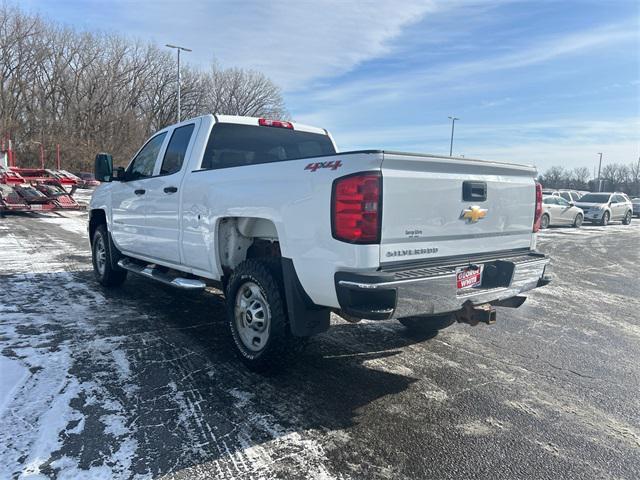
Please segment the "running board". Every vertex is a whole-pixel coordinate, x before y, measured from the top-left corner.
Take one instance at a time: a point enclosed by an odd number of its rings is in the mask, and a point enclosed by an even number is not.
[[[150,267],[146,265],[139,265],[127,259],[122,259],[118,261],[118,266],[128,271],[160,282],[173,287],[186,290],[201,290],[205,289],[206,285],[203,281],[195,279],[191,279],[180,277],[173,277],[159,270]]]

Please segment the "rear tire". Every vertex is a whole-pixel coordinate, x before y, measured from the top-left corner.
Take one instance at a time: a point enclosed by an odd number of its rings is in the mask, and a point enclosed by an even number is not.
[[[622,222],[624,225],[628,225],[631,223],[632,219],[632,212],[630,211],[628,211],[625,216]]]
[[[448,327],[456,322],[452,314],[446,314],[445,315],[429,316],[418,316],[399,318],[398,321],[412,333],[428,336],[429,335],[435,335],[438,331]]]
[[[577,214],[574,220],[573,225],[576,228],[580,228],[583,222],[583,215],[581,214]]]
[[[227,308],[227,323],[238,355],[244,364],[251,370],[259,372],[273,371],[281,367],[294,356],[303,351],[307,338],[293,336],[290,329],[287,312],[280,264],[279,259],[250,259],[241,263],[230,276],[225,293]]]
[[[540,228],[543,229],[547,229],[549,226],[550,222],[550,218],[548,214],[543,214],[540,220]]]
[[[607,226],[609,222],[610,218],[610,216],[609,212],[604,212],[604,213],[600,221],[600,225],[605,226]]]
[[[105,287],[116,287],[121,285],[126,279],[127,271],[118,267],[114,268],[111,261],[112,253],[120,253],[111,251],[112,246],[109,240],[109,234],[105,225],[101,224],[95,230],[92,242],[92,261],[95,275],[98,282]]]

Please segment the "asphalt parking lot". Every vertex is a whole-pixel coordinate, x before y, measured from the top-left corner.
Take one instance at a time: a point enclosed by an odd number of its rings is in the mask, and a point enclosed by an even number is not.
[[[430,339],[411,337],[398,322],[362,322],[353,326],[336,318],[332,330],[314,339],[303,356],[280,375],[266,377],[248,372],[235,358],[224,328],[223,300],[213,292],[190,296],[130,275],[122,290],[105,291],[93,280],[83,214],[39,216],[15,215],[0,220],[0,351],[5,375],[0,403],[0,478],[118,478],[233,479],[314,478],[322,479],[453,478],[640,478],[640,223],[550,229],[540,234],[538,248],[552,257],[553,284],[530,294],[521,309],[500,309],[494,326],[455,325]]]

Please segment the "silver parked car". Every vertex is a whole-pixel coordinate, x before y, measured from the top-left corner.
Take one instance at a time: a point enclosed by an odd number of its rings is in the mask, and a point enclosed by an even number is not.
[[[586,221],[606,225],[611,221],[621,220],[623,224],[627,225],[631,223],[633,212],[633,208],[631,200],[623,192],[610,192],[596,193],[592,192],[584,195],[575,205],[583,209]]]
[[[633,211],[633,215],[636,216],[640,217],[640,197],[636,197],[631,199],[632,203]]]
[[[542,214],[540,222],[540,227],[544,229],[552,225],[571,225],[578,228],[582,225],[584,218],[583,210],[572,203],[557,195],[550,195],[543,197]]]

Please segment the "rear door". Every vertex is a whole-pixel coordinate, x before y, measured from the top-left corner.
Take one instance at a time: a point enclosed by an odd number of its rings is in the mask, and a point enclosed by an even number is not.
[[[535,171],[533,167],[465,159],[414,155],[385,152],[382,165],[383,185],[381,252],[381,263],[427,259],[531,248],[535,205]]]
[[[627,209],[627,202],[623,195],[617,194],[619,195],[615,195],[616,200],[617,214],[617,219],[622,220],[624,217],[626,213]]]
[[[557,225],[562,223],[561,213],[559,203],[560,197],[555,195],[545,199],[543,202],[545,206],[544,210],[549,214],[549,225]]]
[[[153,258],[176,264],[181,263],[179,244],[180,238],[180,213],[182,186],[182,182],[195,135],[200,119],[181,125],[168,132],[169,140],[161,158],[156,167],[153,178],[149,179],[146,193],[147,197],[146,222],[146,236],[145,240],[147,255]]]

